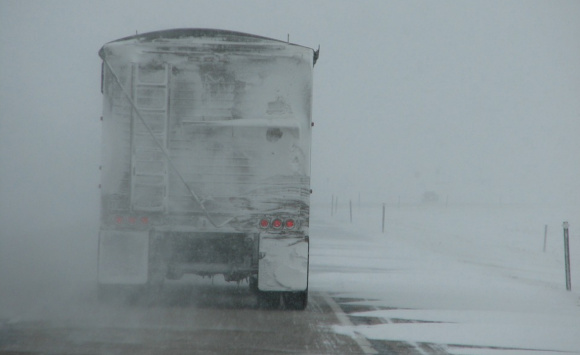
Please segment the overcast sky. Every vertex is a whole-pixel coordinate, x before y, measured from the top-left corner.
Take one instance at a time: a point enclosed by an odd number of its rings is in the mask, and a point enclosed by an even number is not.
[[[80,1],[52,1],[0,0],[0,225],[20,228],[35,222],[56,224],[79,220],[97,220],[100,153],[100,61],[97,52],[104,43],[133,34],[172,28],[213,28],[233,30],[286,40],[322,50],[315,68],[312,167],[313,199],[330,202],[330,193],[353,199],[359,193],[365,198],[418,200],[424,191],[434,191],[452,201],[505,202],[580,201],[580,1],[397,1]]]

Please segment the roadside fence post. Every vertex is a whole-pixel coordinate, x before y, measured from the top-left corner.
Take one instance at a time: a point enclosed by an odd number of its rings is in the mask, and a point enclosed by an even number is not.
[[[334,194],[332,195],[331,206],[331,216],[335,215],[334,214]]]
[[[385,225],[385,203],[383,203],[382,206],[382,232],[384,235]]]
[[[349,200],[349,204],[350,216],[350,223],[352,223],[352,200]]]
[[[567,291],[571,291],[571,285],[570,264],[569,239],[569,225],[568,221],[563,223],[564,235],[564,240],[565,262],[565,269],[566,283],[566,287]]]
[[[545,225],[544,232],[544,238],[543,251],[545,254],[546,250],[547,238],[548,225]]]

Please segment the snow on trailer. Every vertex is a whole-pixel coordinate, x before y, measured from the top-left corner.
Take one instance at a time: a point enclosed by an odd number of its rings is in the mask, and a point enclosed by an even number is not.
[[[120,286],[139,285],[160,286],[166,278],[177,279],[188,273],[206,276],[223,274],[226,281],[249,280],[250,286],[256,290],[261,303],[276,306],[282,295],[286,307],[301,309],[306,307],[308,287],[310,168],[312,86],[312,71],[319,52],[306,47],[263,37],[230,31],[205,29],[179,29],[147,33],[124,38],[105,44],[98,53],[102,59],[103,133],[101,207],[101,224],[99,236],[98,276],[100,292]]]

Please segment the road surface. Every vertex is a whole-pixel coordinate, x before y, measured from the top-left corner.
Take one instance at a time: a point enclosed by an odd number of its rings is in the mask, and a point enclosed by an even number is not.
[[[98,301],[89,289],[68,299],[62,298],[58,295],[16,318],[0,320],[0,354],[355,354],[364,353],[355,339],[345,335],[336,334],[331,330],[332,325],[340,323],[336,313],[336,305],[328,305],[332,300],[325,294],[311,293],[306,311],[262,310],[257,307],[256,298],[246,285],[212,285],[210,281],[200,285],[183,282],[168,284],[158,297],[133,297],[115,298],[104,303]]]

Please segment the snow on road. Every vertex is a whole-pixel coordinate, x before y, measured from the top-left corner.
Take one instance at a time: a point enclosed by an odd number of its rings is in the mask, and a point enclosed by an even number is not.
[[[385,234],[381,233],[382,205],[353,207],[353,224],[349,223],[349,210],[344,208],[331,217],[329,210],[315,205],[312,210],[311,231],[310,292],[331,295],[348,315],[352,324],[334,326],[335,333],[365,336],[375,348],[378,342],[408,343],[415,353],[431,353],[424,344],[451,354],[552,354],[564,352],[580,353],[580,207],[494,206],[387,206]],[[0,252],[0,322],[42,318],[52,319],[54,314],[88,314],[85,302],[68,302],[81,290],[90,291],[96,263],[94,233],[80,239],[75,227],[68,231],[59,231],[58,238],[44,239],[34,234],[5,234]],[[565,219],[570,222],[572,293],[565,290],[562,223]],[[545,253],[543,250],[545,225],[549,226]],[[108,319],[107,315],[99,314],[98,319]],[[65,295],[55,302],[55,295]]]
[[[351,317],[372,317],[378,320],[370,325],[336,326],[334,331],[346,334],[361,334],[370,340],[405,341],[414,344],[439,344],[450,354],[526,354],[533,350],[535,354],[580,351],[580,223],[578,206],[550,207],[526,206],[418,206],[386,207],[386,233],[381,233],[382,206],[354,207],[353,224],[349,223],[349,210],[340,210],[331,217],[329,210],[314,207],[311,225],[311,290],[331,293],[336,298],[355,299],[349,305],[365,306],[368,311],[350,313]],[[572,293],[565,290],[564,254],[562,223],[569,220],[572,267]],[[545,253],[543,250],[545,225],[549,226]]]

